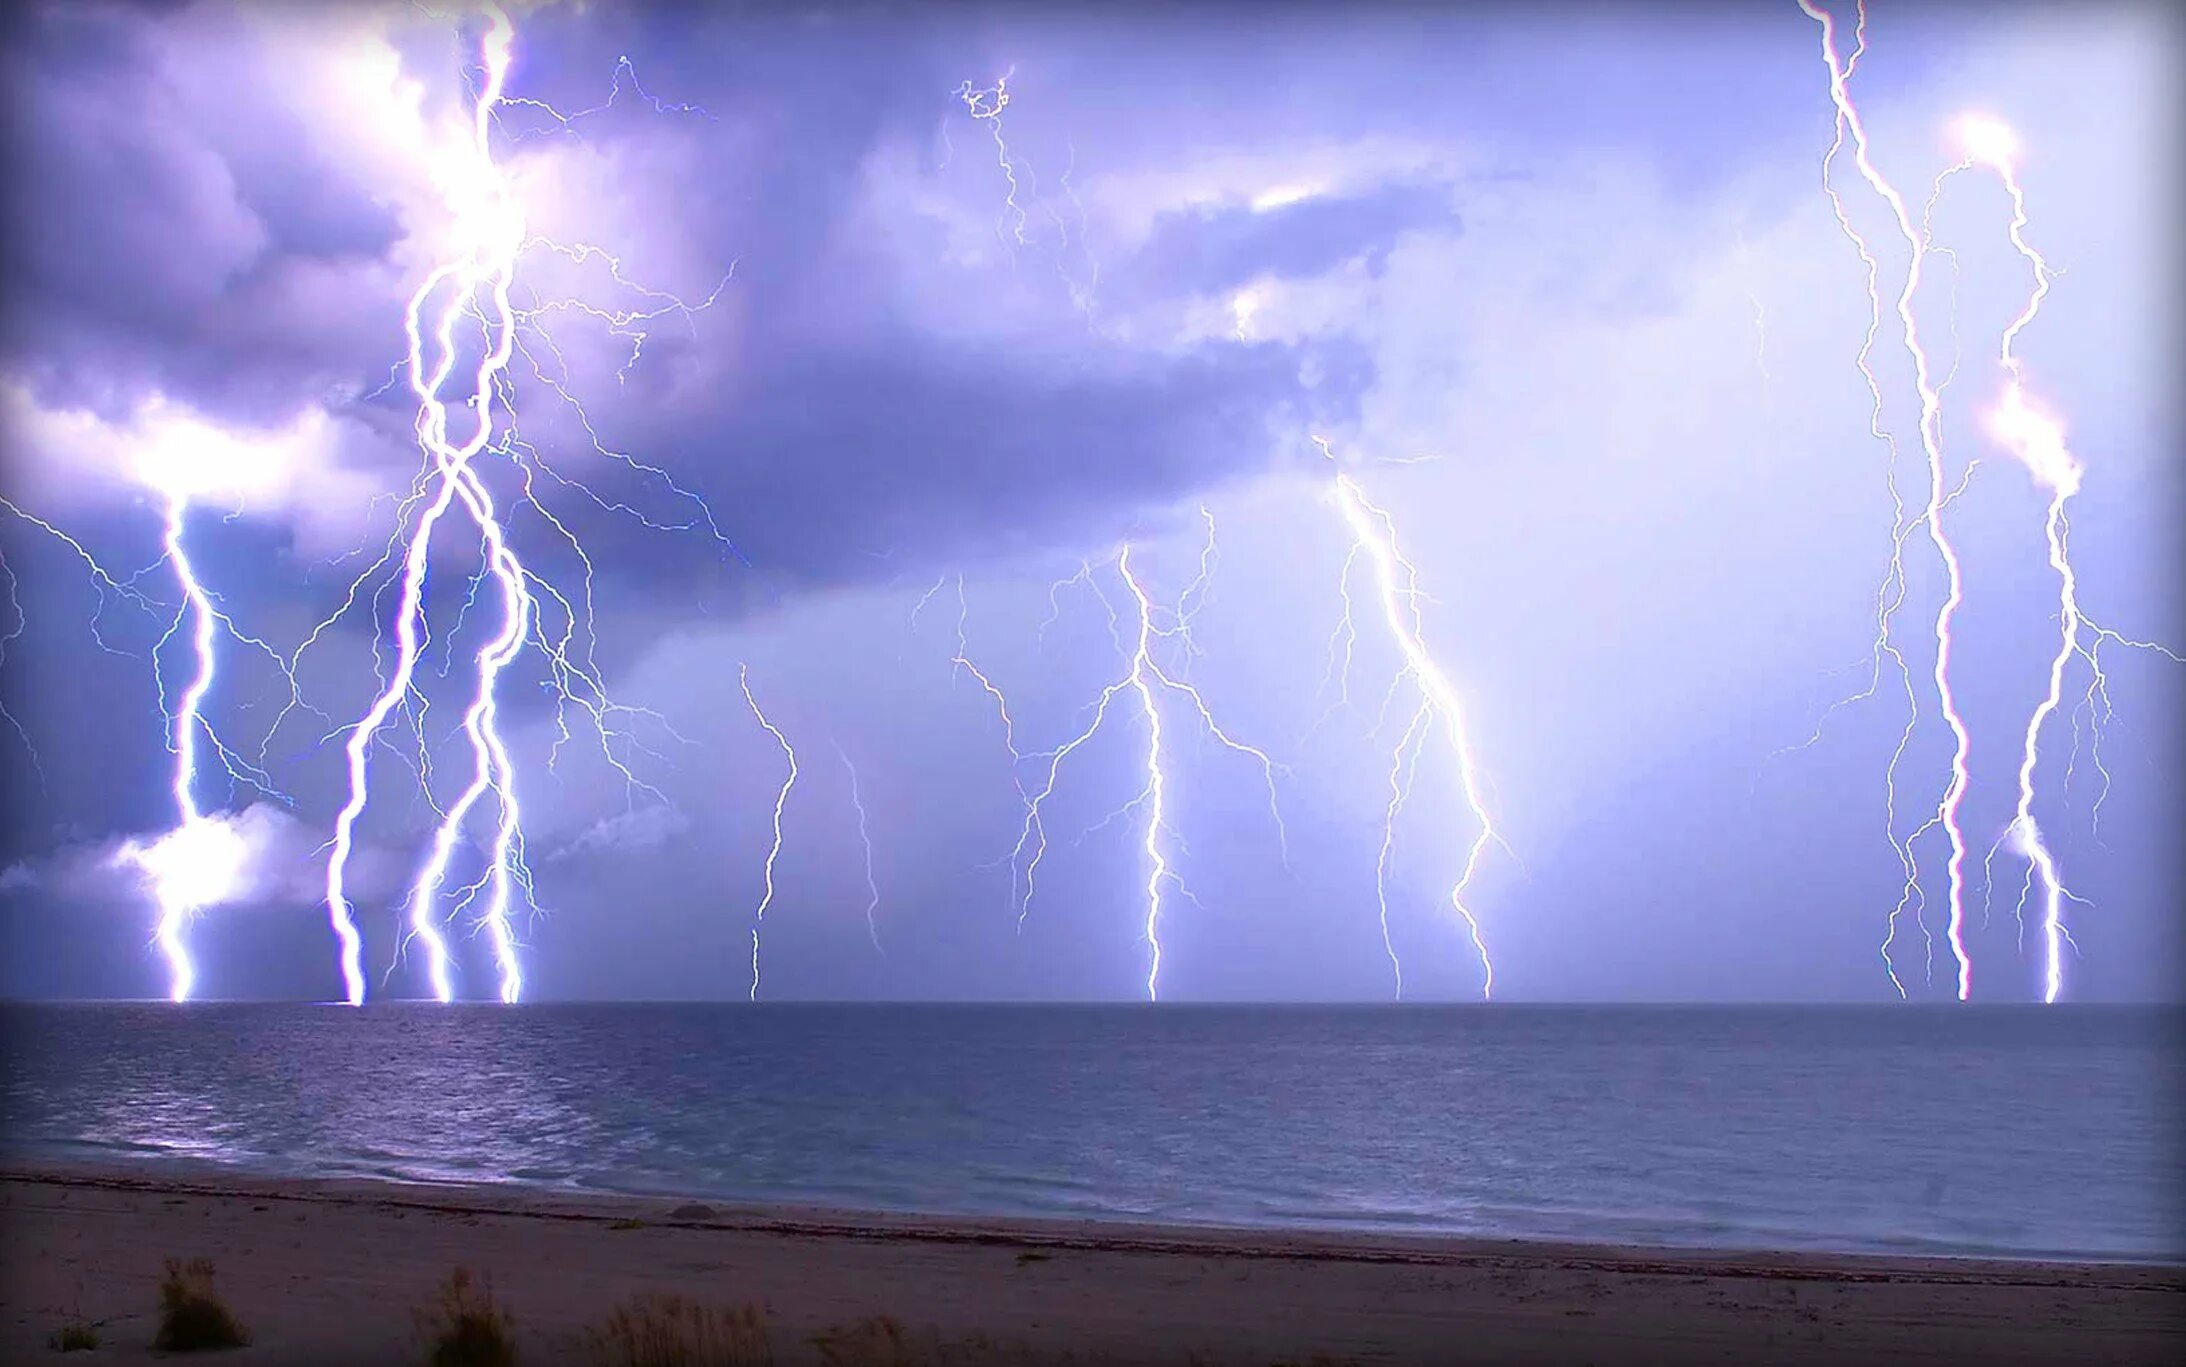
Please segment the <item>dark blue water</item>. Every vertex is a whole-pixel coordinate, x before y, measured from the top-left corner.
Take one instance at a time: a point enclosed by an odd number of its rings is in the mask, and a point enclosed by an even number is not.
[[[0,1127],[10,1157],[211,1162],[253,1172],[509,1183],[919,1212],[1072,1216],[1723,1246],[2182,1260],[2179,1104],[2186,1082],[2179,1013],[2132,1009],[1051,1007],[614,1005],[520,1007],[0,1006],[7,1064]]]

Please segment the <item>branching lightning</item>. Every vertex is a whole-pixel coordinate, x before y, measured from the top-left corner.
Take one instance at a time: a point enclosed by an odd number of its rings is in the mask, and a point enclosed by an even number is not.
[[[1467,899],[1489,845],[1502,843],[1482,790],[1482,778],[1456,688],[1426,648],[1417,568],[1401,551],[1391,515],[1371,501],[1347,472],[1337,471],[1333,494],[1354,543],[1339,580],[1345,608],[1337,632],[1344,645],[1343,674],[1348,675],[1351,643],[1356,641],[1350,573],[1362,555],[1370,565],[1384,620],[1405,664],[1391,684],[1390,697],[1408,680],[1419,690],[1417,703],[1390,757],[1389,788],[1376,867],[1376,892],[1382,938],[1399,997],[1403,989],[1402,965],[1390,932],[1388,886],[1397,820],[1410,796],[1425,742],[1439,721],[1457,765],[1461,794],[1475,826],[1460,873],[1448,897],[1481,964],[1483,999],[1493,996],[1494,968],[1478,919]],[[1325,439],[1313,439],[1332,463],[1336,459]]]
[[[1913,851],[1924,833],[1940,825],[1949,840],[1946,938],[1957,968],[1957,995],[1962,1001],[1971,994],[1972,966],[1964,942],[1965,861],[1968,846],[1959,815],[1971,778],[1968,761],[1972,740],[1953,691],[1950,673],[1954,617],[1965,596],[1961,561],[1941,521],[1949,490],[1940,432],[1941,400],[1919,332],[1914,307],[1928,246],[1899,191],[1873,165],[1867,132],[1847,87],[1853,64],[1838,54],[1834,16],[1807,0],[1798,0],[1801,9],[1820,26],[1822,56],[1829,73],[1829,91],[1840,133],[1851,133],[1855,164],[1866,182],[1887,204],[1910,253],[1904,285],[1895,302],[1905,348],[1912,362],[1919,401],[1919,438],[1929,471],[1929,497],[1919,518],[1945,570],[1947,591],[1934,623],[1935,654],[1932,676],[1938,707],[1952,733],[1954,744],[1948,779],[1933,815],[1897,848],[1909,868],[1907,884],[1890,924],[1893,937],[1897,915],[1920,894]],[[1887,599],[1894,581],[1897,597],[1880,608],[1880,631],[1887,644],[1890,616],[1905,593],[1902,562],[1895,559],[1883,590]],[[1842,226],[1854,239],[1874,281],[1874,255],[1859,238],[1832,190],[1832,201]],[[1863,346],[1861,369],[1879,399]],[[1860,1],[1858,34],[1864,51],[1865,12]],[[1891,979],[1903,991],[1892,966]],[[1894,528],[1893,547],[1902,538]],[[1884,942],[1886,967],[1890,940]]]
[[[1051,587],[1050,602],[1059,611],[1056,596],[1067,585],[1085,582],[1108,606],[1126,662],[1122,676],[1107,684],[1089,706],[1090,720],[1075,734],[1049,752],[1018,753],[1011,739],[1012,758],[1046,765],[1033,785],[1018,784],[1026,798],[1019,836],[1007,859],[1014,878],[1021,867],[1023,892],[1017,903],[1020,927],[1034,897],[1038,870],[1048,848],[1044,809],[1057,787],[1064,762],[1101,730],[1118,698],[1129,692],[1145,724],[1144,780],[1135,794],[1093,829],[1143,812],[1141,843],[1146,871],[1142,933],[1150,951],[1146,988],[1149,1000],[1158,999],[1162,959],[1161,926],[1168,893],[1193,897],[1171,859],[1170,848],[1184,848],[1169,813],[1170,760],[1160,698],[1177,697],[1189,701],[1204,733],[1220,745],[1257,762],[1266,786],[1270,814],[1285,864],[1288,860],[1288,836],[1278,802],[1277,775],[1283,768],[1265,751],[1240,740],[1219,724],[1208,701],[1180,670],[1165,666],[1156,655],[1165,641],[1191,651],[1190,620],[1204,602],[1214,561],[1215,530],[1212,515],[1201,509],[1206,535],[1197,575],[1170,609],[1155,602],[1133,564],[1133,546],[1121,547],[1114,562],[1117,576],[1132,601],[1136,629],[1124,631],[1089,565]],[[1002,694],[981,676],[1001,707]]]
[[[2034,811],[2041,731],[2063,702],[2066,674],[2076,656],[2087,663],[2091,679],[2080,709],[2095,713],[2097,747],[2109,690],[2098,652],[2107,639],[2172,655],[2152,642],[2131,641],[2088,621],[2079,604],[2077,577],[2070,560],[2067,505],[2080,488],[2083,469],[2067,447],[2062,424],[2032,403],[2016,340],[2038,315],[2055,273],[2028,241],[2025,194],[2016,172],[2017,143],[2007,127],[1977,116],[1960,121],[1963,158],[1937,175],[1916,230],[1903,198],[1872,166],[1866,133],[1846,86],[1865,45],[1865,0],[1857,0],[1858,38],[1850,59],[1838,59],[1833,16],[1807,0],[1799,8],[1818,23],[1838,133],[1823,164],[1824,184],[1840,227],[1858,250],[1866,267],[1872,321],[1857,362],[1873,399],[1870,430],[1883,440],[1881,387],[1867,361],[1881,314],[1875,255],[1852,225],[1828,172],[1849,131],[1861,176],[1889,206],[1912,255],[1897,307],[1920,401],[1920,435],[1932,479],[1923,521],[1946,569],[1948,593],[1937,617],[1934,679],[1939,708],[1956,738],[1950,778],[1935,814],[1901,842],[1896,835],[1896,774],[1919,717],[1904,660],[1890,640],[1891,618],[1905,597],[1906,581],[1901,551],[1907,524],[1893,477],[1891,493],[1897,513],[1891,564],[1878,599],[1875,675],[1862,698],[1875,692],[1886,653],[1907,683],[1908,720],[1886,774],[1889,829],[1906,877],[1881,950],[1892,985],[1906,995],[1890,955],[1899,919],[1909,908],[1918,921],[1923,900],[1913,846],[1928,831],[1941,825],[1951,841],[1947,938],[1957,965],[1957,997],[1965,1001],[1971,992],[1971,969],[1963,938],[1965,840],[1958,813],[1969,784],[1969,732],[1956,706],[1949,680],[1952,615],[1964,599],[1961,565],[1942,528],[1940,514],[1956,494],[1945,491],[1939,438],[1941,394],[1958,370],[1957,359],[1940,384],[1931,382],[1932,366],[1920,342],[1912,308],[1925,256],[1938,255],[1957,265],[1956,253],[1932,244],[1934,210],[1949,180],[1980,165],[1996,172],[2011,202],[2008,240],[2031,271],[2031,294],[2003,334],[1996,359],[2006,378],[2003,396],[1989,417],[1990,432],[2050,494],[2044,524],[2048,563],[2058,579],[2058,645],[2049,662],[2046,690],[2028,717],[2023,735],[2014,814],[1985,864],[1985,887],[1993,889],[1994,855],[2007,844],[2028,861],[2028,876],[2016,913],[2024,931],[2026,901],[2040,890],[2044,952],[2043,999],[2054,1003],[2063,988],[2063,951],[2070,943],[2064,904],[2078,901],[2061,880],[2057,862]],[[2076,709],[2073,761],[2077,761],[2079,725]]]

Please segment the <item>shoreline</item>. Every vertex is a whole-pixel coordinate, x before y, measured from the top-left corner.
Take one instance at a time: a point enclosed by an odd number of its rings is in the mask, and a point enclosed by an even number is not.
[[[1028,1218],[957,1218],[366,1179],[292,1179],[10,1161],[0,1172],[0,1358],[24,1360],[69,1318],[101,1323],[103,1361],[146,1361],[164,1259],[210,1257],[221,1293],[257,1338],[237,1362],[403,1362],[422,1356],[411,1316],[458,1265],[486,1277],[515,1320],[523,1362],[591,1362],[584,1335],[634,1294],[676,1294],[721,1307],[756,1306],[779,1362],[830,1362],[820,1341],[886,1319],[929,1350],[878,1362],[977,1362],[1430,1363],[1466,1356],[1512,1362],[1833,1361],[2158,1362],[2186,1358],[2186,1266],[2157,1264],[1695,1249]]]
[[[1705,1272],[1716,1276],[1876,1281],[1910,1277],[2012,1282],[2023,1285],[2138,1285],[2146,1276],[2177,1278],[2186,1291],[2186,1260],[1987,1253],[1913,1253],[1556,1239],[1417,1231],[1141,1220],[1105,1215],[992,1215],[765,1201],[733,1201],[703,1195],[598,1191],[516,1181],[461,1182],[381,1176],[293,1176],[256,1173],[206,1161],[164,1156],[138,1165],[0,1160],[0,1184],[28,1183],[91,1190],[328,1204],[588,1224],[609,1224],[634,1218],[662,1227],[787,1236],[892,1240],[1052,1249],[1082,1249],[1402,1264],[1553,1262],[1596,1270]]]

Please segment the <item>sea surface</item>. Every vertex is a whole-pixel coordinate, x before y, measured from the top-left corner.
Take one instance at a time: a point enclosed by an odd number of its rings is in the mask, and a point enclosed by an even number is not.
[[[926,1213],[1051,1216],[1697,1246],[2186,1261],[2180,1103],[2186,1092],[2181,1013],[2144,1008],[1820,1008],[705,1005],[368,1006],[0,1005],[0,1156],[110,1164],[212,1163],[255,1174],[388,1177]]]

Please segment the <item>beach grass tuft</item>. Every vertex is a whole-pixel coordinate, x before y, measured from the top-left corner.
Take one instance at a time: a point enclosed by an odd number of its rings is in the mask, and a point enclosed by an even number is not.
[[[591,1332],[594,1360],[602,1367],[767,1367],[773,1359],[762,1311],[751,1304],[732,1310],[719,1310],[678,1295],[643,1294],[617,1308],[602,1327]]]
[[[201,1258],[186,1262],[168,1258],[160,1290],[160,1322],[153,1341],[155,1351],[190,1352],[237,1348],[249,1343],[249,1336],[213,1289],[213,1263]]]
[[[437,1307],[413,1312],[420,1334],[429,1342],[431,1367],[512,1367],[516,1360],[511,1318],[494,1303],[489,1281],[475,1282],[468,1268],[456,1267],[442,1286]]]
[[[89,1322],[78,1320],[65,1325],[48,1338],[48,1348],[61,1353],[96,1350],[102,1342],[95,1326]]]

